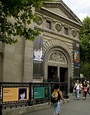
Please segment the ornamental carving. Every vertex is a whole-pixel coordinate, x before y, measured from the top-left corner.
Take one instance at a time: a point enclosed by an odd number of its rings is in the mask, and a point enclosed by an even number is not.
[[[67,64],[67,60],[63,53],[58,51],[56,51],[52,53],[49,55],[49,62],[57,62],[63,64]]]
[[[71,33],[73,37],[76,37],[77,35],[77,31],[76,30],[72,30]]]
[[[58,32],[60,32],[62,30],[62,26],[60,24],[56,24],[55,27]]]
[[[35,22],[39,25],[41,25],[43,22],[42,18],[40,17],[37,18],[39,19]]]

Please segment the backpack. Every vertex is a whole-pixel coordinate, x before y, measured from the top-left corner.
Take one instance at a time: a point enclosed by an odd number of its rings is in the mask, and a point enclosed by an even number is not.
[[[55,90],[54,90],[52,94],[51,95],[51,102],[54,103],[58,102],[58,94],[59,92]]]

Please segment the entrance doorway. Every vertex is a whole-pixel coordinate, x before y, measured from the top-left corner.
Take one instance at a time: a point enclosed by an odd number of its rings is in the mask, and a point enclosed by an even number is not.
[[[57,72],[58,68],[59,67],[52,66],[48,66],[48,82],[58,82],[58,76],[57,78],[58,74],[58,70]]]
[[[68,82],[68,68],[60,67],[60,82]]]

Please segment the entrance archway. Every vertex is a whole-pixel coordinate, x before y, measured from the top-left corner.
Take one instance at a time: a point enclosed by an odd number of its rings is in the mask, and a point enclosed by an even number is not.
[[[65,79],[69,76],[68,75],[67,73],[69,73],[65,71],[68,70],[68,62],[66,57],[64,53],[62,52],[60,48],[53,48],[51,51],[51,52],[48,57],[48,66],[47,64],[48,68],[48,74],[47,72],[48,76],[47,79],[50,83],[50,81],[53,82],[60,82],[58,81],[63,82],[69,82]]]
[[[70,76],[73,76],[73,53],[72,51],[66,43],[65,45],[65,42],[58,40],[51,40],[53,41],[46,42],[44,45],[43,50],[44,50],[43,52],[45,57],[44,62],[44,80],[47,81],[53,81],[57,80],[56,81],[58,80],[59,82],[60,80],[64,82],[65,81],[66,83],[66,80],[69,84],[70,80]],[[52,73],[50,72],[52,68],[54,68],[56,72],[55,72],[54,76],[56,76],[55,79],[55,80],[54,79],[51,74],[51,77],[50,75],[48,75]],[[64,76],[64,80],[63,78],[60,78],[60,76]],[[61,73],[63,69],[64,74],[61,74]]]

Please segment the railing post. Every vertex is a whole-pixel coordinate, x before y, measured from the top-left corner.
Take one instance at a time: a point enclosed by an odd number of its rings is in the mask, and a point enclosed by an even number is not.
[[[2,115],[2,103],[0,101],[0,115]]]
[[[2,91],[3,91],[2,87],[2,83],[0,83],[0,115],[2,115],[2,100],[3,96],[1,95],[3,95]]]
[[[28,106],[30,106],[31,96],[31,83],[29,83],[29,99]]]

